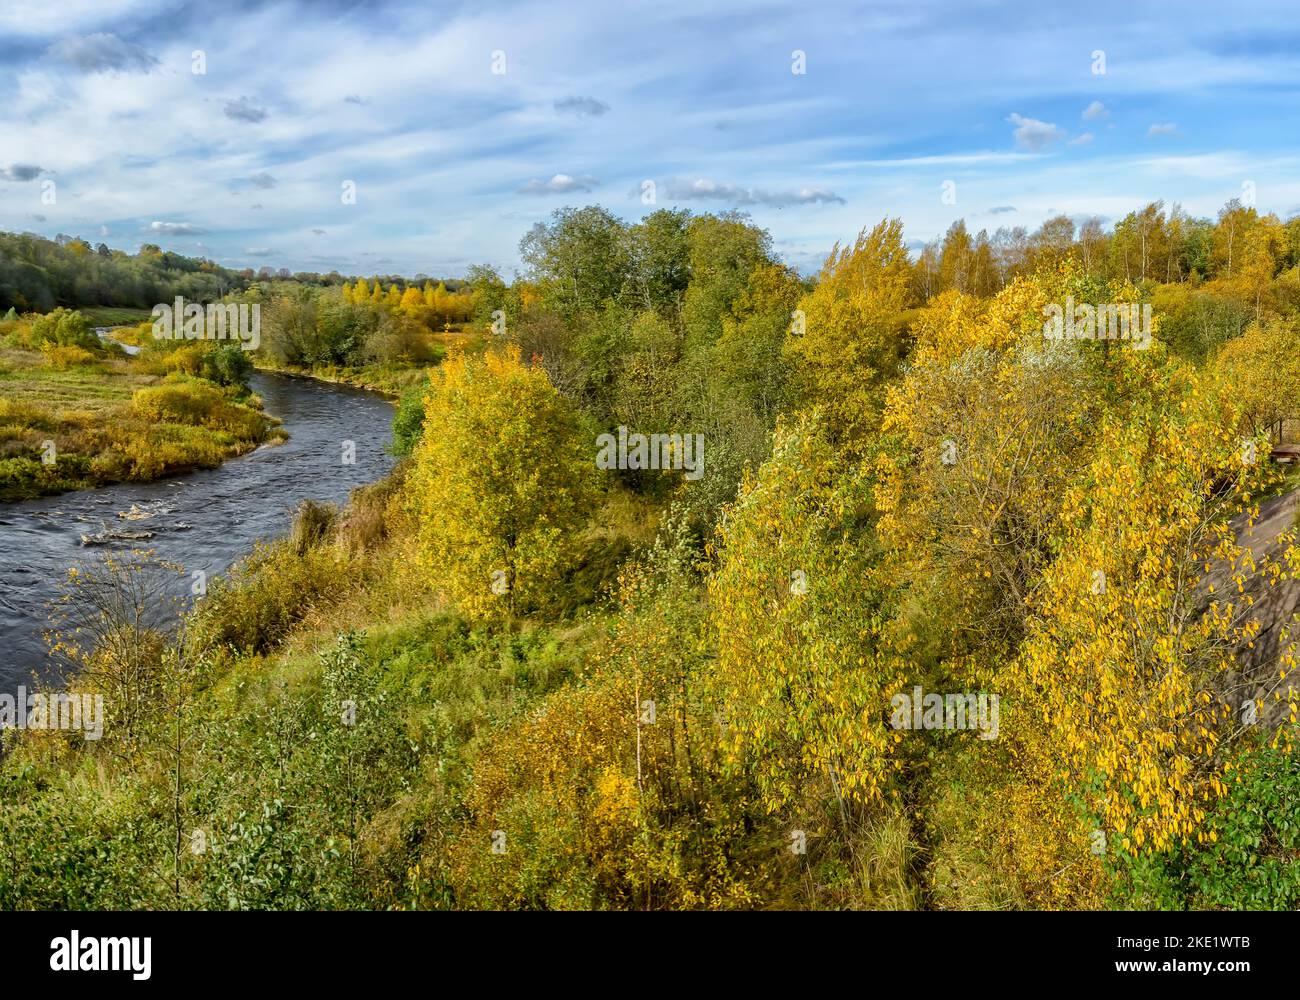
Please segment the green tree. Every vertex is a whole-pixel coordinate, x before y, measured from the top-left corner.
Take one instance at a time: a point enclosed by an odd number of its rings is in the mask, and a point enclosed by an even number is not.
[[[567,318],[592,311],[620,295],[628,276],[629,264],[623,223],[603,208],[590,206],[580,209],[566,208],[555,211],[549,223],[536,223],[520,242],[520,254],[540,288],[546,302]]]

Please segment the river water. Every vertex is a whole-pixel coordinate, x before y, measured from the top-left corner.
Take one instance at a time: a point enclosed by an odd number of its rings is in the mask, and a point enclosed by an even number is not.
[[[210,581],[251,549],[254,541],[285,534],[295,508],[305,499],[343,503],[352,489],[383,477],[395,462],[385,449],[391,439],[392,404],[367,391],[310,380],[257,372],[250,379],[251,388],[262,397],[267,412],[281,419],[291,438],[283,444],[266,446],[224,463],[221,467],[149,483],[129,483],[0,506],[0,692],[13,690],[36,672],[47,677],[50,671],[43,634],[48,622],[48,603],[57,598],[69,568],[95,559],[98,552],[150,548],[163,560],[182,565],[187,573],[182,592],[188,593],[189,573],[202,569]],[[85,547],[81,535],[100,533],[106,527],[111,530],[150,531],[154,537]],[[151,515],[137,520],[120,520],[117,515],[133,508]],[[354,445],[354,462],[346,462],[349,441]]]

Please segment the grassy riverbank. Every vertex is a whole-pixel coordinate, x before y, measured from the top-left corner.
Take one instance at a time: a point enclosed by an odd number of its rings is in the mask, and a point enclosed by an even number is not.
[[[653,537],[653,511],[625,492],[608,497],[586,536],[582,595],[562,621],[518,620],[509,628],[484,628],[453,610],[412,571],[411,523],[403,508],[405,476],[401,468],[388,480],[359,490],[343,513],[308,503],[288,538],[260,547],[208,595],[190,621],[188,651],[175,660],[142,633],[137,666],[147,666],[146,694],[135,693],[129,733],[119,713],[99,743],[34,731],[8,733],[0,773],[7,808],[0,811],[0,908],[410,908],[513,905],[583,906],[599,902],[598,890],[578,877],[586,859],[565,860],[549,838],[576,831],[547,830],[545,802],[508,804],[515,818],[497,821],[486,801],[495,785],[473,792],[476,775],[486,783],[500,767],[558,763],[561,743],[533,748],[543,756],[527,765],[532,716],[553,720],[556,704],[608,685],[615,618],[604,599],[631,544]],[[126,707],[120,675],[101,660],[72,689],[105,693],[110,715]],[[550,888],[528,873],[528,853],[537,847],[569,869],[570,885]],[[615,797],[596,818],[620,844],[627,838],[625,803]],[[110,579],[108,573],[94,571],[69,586],[83,603]],[[490,836],[499,821],[509,826],[510,854],[492,854]],[[342,723],[338,706],[355,703],[355,727]],[[611,749],[624,756],[627,731]],[[124,556],[118,565],[145,566]]]
[[[255,364],[259,370],[298,377],[313,379],[328,383],[346,385],[371,391],[390,399],[398,399],[409,388],[422,382],[429,365],[394,363],[357,367],[327,365],[312,367],[278,364],[263,357],[258,357]]]
[[[490,340],[484,332],[473,329],[455,329],[442,332],[422,333],[418,335],[421,346],[417,359],[410,356],[387,360],[375,360],[359,364],[342,364],[320,363],[310,365],[285,363],[266,352],[259,352],[254,358],[256,366],[262,370],[317,379],[332,383],[348,385],[378,393],[392,399],[401,398],[408,390],[423,383],[428,370],[442,362],[449,350],[460,350],[473,355],[482,354]]]
[[[146,481],[212,466],[284,435],[275,419],[262,412],[260,400],[236,380],[224,385],[198,374],[205,370],[201,357],[181,349],[129,358],[116,346],[81,337],[74,343],[37,342],[30,323],[10,323],[0,330],[0,501],[9,501],[126,481]]]

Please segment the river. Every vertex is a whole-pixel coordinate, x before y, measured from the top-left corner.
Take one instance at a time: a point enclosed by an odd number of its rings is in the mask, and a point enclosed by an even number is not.
[[[153,549],[159,558],[182,565],[188,574],[202,569],[210,581],[251,549],[254,542],[286,533],[294,510],[306,498],[343,504],[352,488],[383,478],[395,461],[385,450],[391,439],[392,404],[371,392],[307,379],[257,372],[250,377],[250,387],[262,397],[267,412],[280,418],[291,438],[283,444],[266,445],[213,469],[147,483],[127,483],[0,506],[0,692],[13,691],[34,672],[49,675],[43,632],[47,626],[49,603],[57,597],[70,567],[92,560],[103,550]],[[153,538],[86,547],[81,537],[106,528],[153,532]],[[134,506],[150,516],[129,522],[116,517]],[[345,463],[346,442],[356,445],[353,463]]]

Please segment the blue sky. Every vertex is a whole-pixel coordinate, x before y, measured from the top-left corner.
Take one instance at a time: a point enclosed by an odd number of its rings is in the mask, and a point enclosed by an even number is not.
[[[630,220],[659,207],[745,211],[771,232],[778,254],[805,273],[815,270],[832,244],[887,216],[901,216],[911,241],[933,238],[960,216],[972,230],[1039,223],[1058,212],[1114,219],[1158,197],[1207,216],[1251,184],[1258,208],[1285,217],[1300,211],[1300,33],[1293,3],[1070,4],[1014,3],[608,3],[209,2],[154,0],[4,0],[0,7],[0,229],[77,235],[134,251],[144,241],[236,266],[456,276],[475,261],[515,270],[519,236],[557,207],[597,203]],[[355,205],[341,198],[344,181],[356,183]],[[645,181],[654,181],[655,204],[642,202]],[[193,73],[195,50],[204,52],[206,73]],[[793,73],[796,50],[804,53],[805,73]],[[493,72],[494,53],[504,53],[504,72]]]

